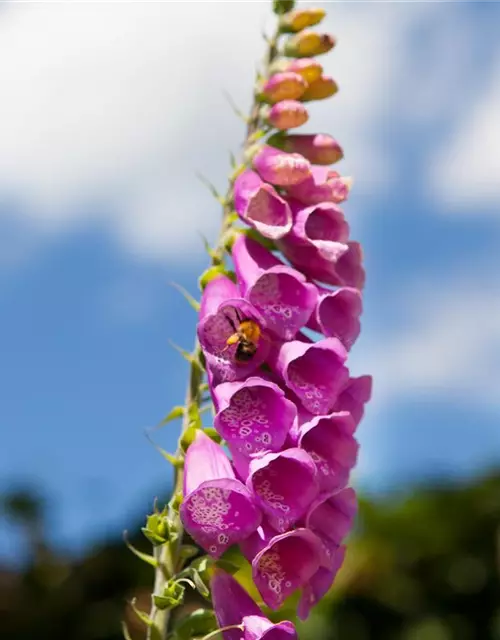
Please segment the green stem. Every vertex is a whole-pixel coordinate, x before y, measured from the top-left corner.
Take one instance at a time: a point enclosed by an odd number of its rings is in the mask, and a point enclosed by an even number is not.
[[[178,535],[176,543],[172,544],[167,543],[155,549],[155,553],[160,565],[155,569],[154,594],[162,594],[169,579],[182,569],[178,559],[182,543],[183,531],[182,525],[178,512],[173,505],[178,495],[182,494],[183,480],[183,470],[176,467],[173,495],[169,507],[172,521]],[[223,261],[226,253],[226,242],[227,232],[232,228],[231,214],[233,210],[233,184],[234,180],[230,180],[230,184],[224,200],[221,225],[216,246],[212,255],[211,266],[215,266]],[[189,418],[187,409],[194,404],[200,407],[201,392],[200,388],[203,382],[203,373],[199,367],[193,362],[190,366],[189,381],[186,394],[185,405],[186,409],[181,430],[181,437],[189,426]],[[153,601],[150,616],[153,623],[148,629],[147,640],[165,640],[167,636],[169,620],[171,610],[162,610],[157,608]],[[250,113],[243,149],[243,154],[253,142],[253,137],[262,125],[260,114],[260,104],[255,96]],[[269,42],[265,60],[265,74],[268,75],[269,67],[278,54],[277,43],[279,32],[277,32]],[[197,339],[193,351],[195,362],[199,361],[201,350]],[[176,455],[178,459],[183,453],[179,445]]]

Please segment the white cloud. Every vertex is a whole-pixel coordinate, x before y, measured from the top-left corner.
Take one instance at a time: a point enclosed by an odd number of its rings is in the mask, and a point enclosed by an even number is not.
[[[437,154],[429,169],[429,177],[434,193],[441,202],[453,211],[477,215],[479,206],[497,216],[500,210],[500,57],[493,67],[489,84],[478,98],[474,107],[459,120],[451,135]]]
[[[363,351],[355,354],[356,370],[360,366],[374,375],[374,406],[377,417],[392,403],[416,398],[446,398],[465,406],[480,406],[500,411],[500,308],[500,293],[498,267],[483,264],[484,268],[466,276],[455,275],[439,282],[409,286],[410,294],[404,294],[397,306],[407,312],[407,322],[402,323],[402,329],[394,328],[386,335],[378,335],[377,345],[368,345]]]
[[[243,108],[248,104],[254,70],[263,48],[261,33],[270,15],[268,3],[171,3],[124,3],[4,4],[0,24],[0,85],[2,89],[0,128],[0,202],[16,201],[16,215],[47,231],[59,232],[90,221],[106,225],[130,250],[153,259],[188,253],[199,244],[196,229],[210,235],[218,223],[218,211],[208,194],[193,176],[199,169],[223,187],[227,170],[227,151],[237,146],[244,130],[224,101],[221,90],[226,88]],[[388,182],[390,162],[384,163],[376,126],[382,114],[390,111],[397,80],[397,52],[404,46],[406,32],[419,15],[427,15],[425,6],[392,8],[370,5],[330,5],[329,26],[339,38],[338,48],[324,61],[342,88],[335,101],[312,107],[312,128],[334,132],[346,149],[346,167],[373,196],[377,183]]]

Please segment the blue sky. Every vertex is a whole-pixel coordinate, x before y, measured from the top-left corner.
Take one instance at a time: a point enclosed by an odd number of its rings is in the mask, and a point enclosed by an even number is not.
[[[193,175],[200,170],[223,189],[229,149],[237,150],[244,129],[226,105],[223,88],[243,107],[247,106],[255,64],[262,51],[260,33],[270,17],[267,3],[3,5],[0,12],[0,82],[5,99],[0,109],[0,389],[0,488],[29,480],[51,499],[50,537],[58,545],[80,549],[100,535],[117,533],[169,486],[170,470],[142,434],[183,398],[187,366],[169,345],[169,339],[189,349],[195,328],[195,314],[168,282],[176,281],[195,293],[197,276],[206,263],[198,230],[213,238],[220,214],[216,204]],[[338,48],[323,61],[342,89],[334,100],[312,107],[309,129],[333,133],[346,149],[341,171],[356,178],[353,195],[345,207],[355,237],[364,243],[368,277],[362,335],[352,354],[352,372],[374,374],[374,397],[359,432],[362,453],[354,482],[367,490],[395,489],[432,476],[467,476],[500,462],[500,290],[499,233],[500,191],[500,45],[496,33],[500,18],[499,3],[370,3],[329,5],[328,27],[339,38]],[[0,534],[0,554],[14,559],[21,551],[11,531]],[[176,426],[157,432],[158,442],[167,449],[175,447]]]

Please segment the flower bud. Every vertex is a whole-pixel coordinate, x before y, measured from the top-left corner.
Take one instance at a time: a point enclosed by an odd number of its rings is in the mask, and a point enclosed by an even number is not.
[[[307,110],[302,103],[295,100],[283,100],[273,105],[269,111],[266,118],[268,123],[272,126],[281,130],[285,130],[298,127],[306,123],[309,117]]]
[[[327,134],[303,134],[285,135],[275,134],[268,139],[268,144],[289,153],[297,153],[301,155],[312,163],[320,165],[328,165],[337,162],[343,158],[343,152],[338,142],[331,136]]]
[[[301,58],[292,61],[286,68],[287,71],[294,72],[302,76],[307,83],[309,84],[320,78],[323,71],[322,65],[313,58]]]
[[[290,11],[294,8],[295,4],[295,0],[273,0],[273,10],[276,15],[281,15]]]
[[[286,186],[299,183],[311,175],[311,163],[298,153],[286,153],[280,150],[267,145],[263,145],[253,158],[253,166],[263,180],[272,184],[280,186]]]
[[[310,7],[312,8],[299,9],[290,12],[282,16],[279,22],[280,32],[290,32],[295,33],[308,27],[316,25],[325,17],[326,13],[324,9]]]
[[[301,97],[301,100],[305,101],[320,100],[328,98],[334,95],[338,92],[338,86],[332,77],[321,75],[320,77],[310,82],[308,87]]]
[[[277,73],[271,76],[263,86],[261,94],[264,99],[273,104],[282,100],[290,99],[294,100],[300,98],[307,88],[307,84],[303,77],[297,73],[285,71],[287,72]]]
[[[284,47],[284,54],[289,57],[309,57],[326,53],[332,49],[336,43],[334,37],[329,34],[320,34],[310,30],[304,30],[289,38]]]

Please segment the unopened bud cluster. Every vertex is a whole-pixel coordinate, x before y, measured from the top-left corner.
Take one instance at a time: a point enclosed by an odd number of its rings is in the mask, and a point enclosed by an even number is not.
[[[265,605],[277,610],[296,590],[302,591],[297,612],[303,619],[331,586],[345,555],[344,540],[352,526],[356,511],[356,495],[348,483],[359,452],[355,433],[371,394],[371,376],[352,377],[347,365],[349,351],[359,334],[364,276],[361,246],[350,238],[350,228],[339,205],[347,199],[352,182],[330,167],[344,157],[340,144],[329,134],[288,134],[309,120],[305,102],[327,98],[338,92],[334,79],[327,77],[315,56],[329,52],[336,42],[331,36],[310,29],[325,17],[322,9],[293,10],[293,3],[274,1],[284,39],[279,48],[281,56],[258,89],[262,107],[260,123],[267,136],[249,151],[246,168],[236,178],[233,192],[234,210],[252,232],[241,231],[231,245],[235,278],[220,274],[205,283],[197,328],[215,411],[214,426],[225,448],[199,429],[185,456],[184,496],[180,512],[185,529],[207,553],[217,559],[236,543],[252,566],[254,582]],[[233,637],[261,638],[272,625],[232,578],[219,572],[213,580],[214,609],[221,626],[239,624],[251,631]],[[283,636],[296,637],[292,624],[280,622]],[[322,335],[313,341],[309,330]]]

